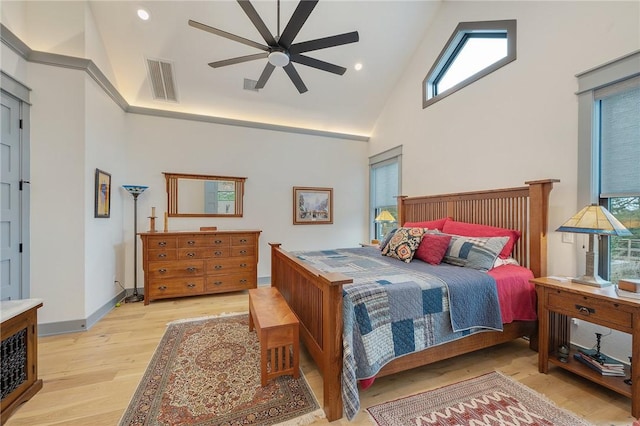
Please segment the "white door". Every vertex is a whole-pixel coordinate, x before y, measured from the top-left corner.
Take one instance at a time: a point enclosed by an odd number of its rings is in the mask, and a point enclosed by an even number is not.
[[[13,300],[23,298],[22,283],[22,264],[21,217],[22,213],[20,188],[21,182],[21,156],[20,101],[2,92],[1,101],[1,125],[0,158],[0,269],[1,282],[0,293],[0,300]]]

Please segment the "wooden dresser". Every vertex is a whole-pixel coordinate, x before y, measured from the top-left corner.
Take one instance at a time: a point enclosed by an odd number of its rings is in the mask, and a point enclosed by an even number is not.
[[[244,290],[257,287],[258,240],[261,230],[219,230],[209,231],[152,232],[139,234],[142,240],[143,267],[144,273],[144,304],[147,305],[152,300]]]

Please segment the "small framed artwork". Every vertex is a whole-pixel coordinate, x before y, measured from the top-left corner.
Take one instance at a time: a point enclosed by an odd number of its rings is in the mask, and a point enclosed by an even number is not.
[[[332,188],[295,187],[293,189],[293,225],[308,224],[333,224],[333,211]]]
[[[111,175],[108,173],[99,169],[96,169],[95,176],[95,209],[94,218],[110,218],[110,204],[111,182]]]

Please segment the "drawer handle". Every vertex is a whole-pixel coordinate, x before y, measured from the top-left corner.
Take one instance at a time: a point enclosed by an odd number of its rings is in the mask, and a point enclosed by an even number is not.
[[[166,258],[167,256],[167,254],[165,253],[162,253],[158,254],[158,257],[161,258]]]
[[[186,255],[189,257],[195,257],[196,254],[193,252],[188,252]]]
[[[595,309],[580,305],[578,305],[576,304],[575,306],[579,313],[589,316],[591,314],[595,314]]]
[[[197,243],[193,240],[189,240],[188,242],[187,240],[187,244],[191,246],[195,245]]]
[[[223,284],[223,282],[221,281],[217,281],[213,283],[214,285],[218,286]]]
[[[187,285],[186,286],[190,288],[192,288],[196,287],[196,284],[194,283],[187,283]]]
[[[162,268],[157,271],[161,274],[163,274],[167,272],[167,269],[163,268]]]
[[[221,265],[216,265],[215,264],[214,269],[219,270],[223,268],[223,266]]]
[[[215,254],[213,255],[217,256],[221,256],[223,253],[221,251],[217,251],[213,253]]]
[[[192,267],[188,267],[185,269],[189,272],[196,272],[197,268],[195,267],[194,267],[190,266]]]
[[[249,240],[245,239],[240,239],[239,242],[241,243],[245,243]]]
[[[247,250],[242,250],[238,253],[242,254],[246,254],[247,252]]]
[[[159,286],[158,289],[162,291],[163,291],[167,289],[167,286],[166,286],[162,285],[164,286]]]
[[[244,284],[245,283],[247,282],[247,279],[241,279],[239,282]]]
[[[243,263],[239,265],[241,267],[243,267],[241,268],[247,267],[247,264],[245,263]]]
[[[224,241],[218,239],[213,242],[216,244],[220,244]]]
[[[158,246],[163,247],[164,247],[168,244],[167,243],[166,241],[160,241],[159,243],[158,241]]]

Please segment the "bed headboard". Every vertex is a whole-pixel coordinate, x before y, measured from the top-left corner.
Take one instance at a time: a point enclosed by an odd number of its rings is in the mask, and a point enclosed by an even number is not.
[[[545,276],[547,267],[547,242],[548,206],[549,194],[558,178],[524,182],[527,186],[511,188],[417,197],[398,196],[398,223],[425,221],[448,217],[460,221],[518,230],[523,234],[514,247],[513,256],[520,264],[531,269],[536,277]]]

